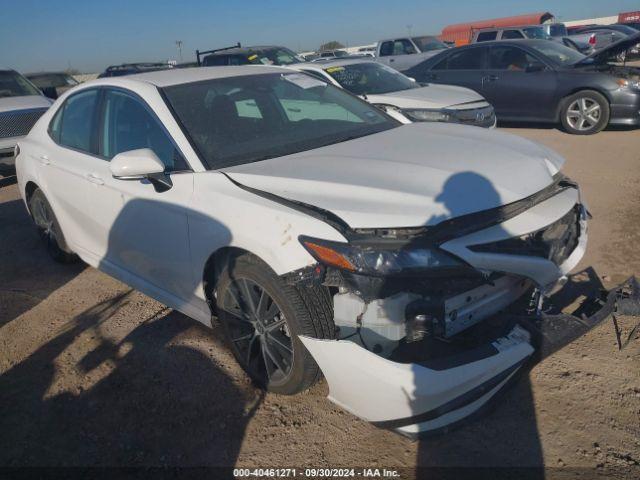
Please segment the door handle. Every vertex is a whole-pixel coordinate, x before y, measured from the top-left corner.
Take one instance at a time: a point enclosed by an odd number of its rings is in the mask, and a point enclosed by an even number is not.
[[[499,76],[493,75],[488,75],[483,77],[482,77],[481,81],[483,86],[486,83],[490,83],[499,80]]]
[[[396,60],[392,58],[388,60],[390,61],[388,62],[393,62]]]
[[[50,160],[48,156],[46,155],[41,155],[39,158],[40,163],[43,165],[48,165],[50,164]]]
[[[101,178],[93,174],[87,174],[85,178],[91,183],[98,185],[104,185],[104,180]]]

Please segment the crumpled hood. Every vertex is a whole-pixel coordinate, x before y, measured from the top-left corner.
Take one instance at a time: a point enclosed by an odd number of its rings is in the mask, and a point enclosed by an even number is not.
[[[49,99],[41,95],[30,95],[28,96],[0,97],[0,113],[5,112],[19,110],[26,110],[36,108],[48,108],[53,102]]]
[[[640,31],[637,34],[631,35],[611,44],[603,49],[596,51],[579,62],[578,65],[586,64],[590,61],[597,63],[605,63],[612,57],[630,49],[634,46],[640,44]]]
[[[368,100],[372,103],[384,103],[391,104],[400,108],[444,108],[448,107],[461,108],[476,108],[487,104],[486,100],[480,95],[471,89],[455,86],[431,84],[427,86],[395,92],[379,95],[369,95]]]
[[[475,127],[432,123],[414,123],[395,128],[384,132],[300,153],[249,164],[223,169],[234,181],[249,187],[325,209],[340,217],[353,228],[392,227],[407,227],[436,224],[450,218],[496,207],[522,199],[548,186],[564,160],[550,150],[517,136]]]

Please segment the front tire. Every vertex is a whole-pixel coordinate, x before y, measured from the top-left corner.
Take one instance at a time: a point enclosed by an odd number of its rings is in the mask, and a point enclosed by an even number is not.
[[[329,290],[322,286],[307,286],[295,287],[284,282],[270,267],[252,254],[243,254],[230,260],[218,279],[215,290],[218,318],[222,325],[234,356],[255,383],[271,392],[288,395],[296,394],[310,387],[320,378],[321,372],[314,359],[303,345],[298,336],[303,335],[319,338],[334,338],[335,328]]]
[[[561,112],[561,121],[564,128],[568,133],[578,135],[589,135],[597,133],[601,131],[608,125],[610,117],[610,105],[606,98],[601,94],[595,91],[587,90],[575,93],[564,100]]]
[[[33,219],[40,236],[46,244],[49,255],[56,261],[60,263],[75,263],[79,258],[69,249],[59,224],[47,199],[43,192],[38,188],[33,193],[29,199],[29,210]]]

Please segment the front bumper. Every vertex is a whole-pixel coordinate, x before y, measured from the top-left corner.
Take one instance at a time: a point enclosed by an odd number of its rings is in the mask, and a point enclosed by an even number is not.
[[[15,137],[11,138],[5,139],[0,139],[0,174],[5,174],[9,172],[13,172],[15,169],[15,165],[14,150],[16,143],[23,137]]]
[[[461,360],[456,357],[450,359],[451,368],[435,368],[415,363],[407,364],[394,362],[383,358],[349,341],[320,340],[302,336],[301,340],[320,366],[330,387],[329,399],[353,414],[382,428],[388,428],[410,437],[437,432],[450,427],[479,410],[511,379],[534,352],[528,332],[517,325],[509,334],[468,354],[466,363],[455,365]]]
[[[380,427],[393,429],[404,435],[412,437],[446,430],[479,411],[513,378],[535,351],[529,332],[516,323],[501,323],[497,331],[472,347],[454,350],[438,356],[406,357],[390,354],[393,346],[380,341],[381,336],[396,341],[402,337],[403,319],[399,313],[404,309],[393,308],[398,296],[368,302],[365,308],[342,308],[345,304],[339,295],[334,296],[336,324],[345,335],[342,340],[321,340],[308,337],[300,338],[319,365],[329,384],[331,400],[355,415]],[[503,321],[493,315],[521,297],[525,286],[536,285],[541,292],[548,292],[577,265],[585,252],[587,240],[587,213],[581,202],[579,189],[568,188],[500,224],[444,242],[439,247],[456,255],[480,271],[502,273],[502,280],[494,280],[488,285],[460,294],[445,301],[445,338],[450,338],[446,331],[452,327],[454,336],[460,332],[455,325],[466,321],[461,330],[485,326],[476,322],[491,317]],[[537,256],[476,252],[471,247],[529,234],[545,228],[564,218],[572,209],[577,209],[576,220],[579,224],[579,235],[574,247],[558,265],[551,260]],[[358,331],[345,330],[343,325],[356,315]]]
[[[611,103],[610,125],[632,126],[636,126],[640,125],[640,92],[628,89],[620,89],[614,96]]]

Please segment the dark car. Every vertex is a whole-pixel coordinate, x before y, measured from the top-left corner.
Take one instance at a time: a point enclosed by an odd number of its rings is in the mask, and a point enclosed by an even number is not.
[[[130,63],[118,65],[110,66],[98,76],[98,78],[124,76],[135,74],[168,69],[172,68],[172,66],[166,63]]]
[[[64,72],[41,72],[24,75],[48,97],[55,100],[63,93],[69,89],[79,84],[72,76]]]
[[[251,64],[264,65],[273,65],[286,66],[298,63],[305,62],[303,58],[287,48],[279,46],[260,46],[242,47],[239,43],[235,46],[205,51],[196,51],[197,60],[199,65],[206,66],[251,65]]]
[[[486,98],[494,107],[499,121],[542,122],[561,123],[569,133],[586,135],[596,133],[610,125],[640,125],[640,69],[609,64],[610,59],[640,40],[640,32],[589,56],[557,43],[544,40],[521,40],[490,42],[469,45],[444,51],[407,71],[406,75],[414,78],[419,82],[428,82],[457,85],[471,88]]]

